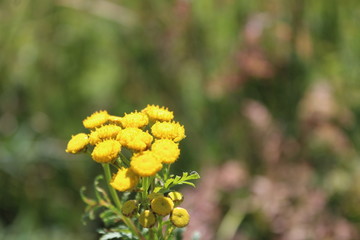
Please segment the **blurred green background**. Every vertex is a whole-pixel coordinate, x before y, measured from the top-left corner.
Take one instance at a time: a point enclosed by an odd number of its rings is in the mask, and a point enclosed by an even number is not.
[[[102,170],[87,156],[66,154],[64,150],[71,135],[83,131],[81,121],[96,110],[107,110],[116,116],[153,104],[165,105],[175,112],[176,119],[186,126],[187,137],[182,143],[181,159],[176,163],[175,172],[198,170],[202,177],[196,190],[188,190],[189,209],[193,198],[203,201],[202,208],[192,209],[192,224],[187,231],[186,240],[199,233],[203,239],[271,239],[297,240],[308,239],[360,239],[360,152],[360,129],[357,124],[360,119],[360,30],[360,2],[356,0],[272,0],[264,1],[212,0],[124,1],[112,0],[58,0],[54,1],[2,0],[0,6],[0,239],[97,239],[96,229],[100,224],[95,221],[83,226],[80,220],[84,207],[79,196],[80,186],[91,186],[94,177]]]

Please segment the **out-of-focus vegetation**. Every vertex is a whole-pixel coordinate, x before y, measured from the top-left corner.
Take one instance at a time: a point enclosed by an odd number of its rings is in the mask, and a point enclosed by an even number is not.
[[[104,109],[116,114],[153,103],[167,106],[174,111],[187,130],[187,137],[182,144],[181,160],[176,167],[179,172],[186,168],[198,170],[203,177],[196,191],[189,191],[188,204],[202,203],[192,212],[192,222],[186,234],[187,239],[198,232],[205,239],[282,239],[286,240],[319,239],[360,239],[360,190],[357,185],[360,174],[360,129],[358,124],[360,116],[360,30],[360,3],[356,0],[313,0],[227,1],[191,0],[151,1],[59,0],[53,1],[5,0],[0,3],[0,239],[96,239],[97,222],[81,225],[81,215],[84,207],[78,192],[82,185],[90,186],[92,178],[99,174],[95,163],[82,156],[68,156],[64,151],[68,138],[82,127],[78,123],[95,110]]]

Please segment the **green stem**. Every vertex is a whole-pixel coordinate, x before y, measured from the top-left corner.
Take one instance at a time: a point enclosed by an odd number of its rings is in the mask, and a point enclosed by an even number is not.
[[[144,205],[145,203],[145,206],[148,206],[148,201],[147,199],[149,186],[150,184],[150,177],[143,177],[142,180],[142,201]]]
[[[123,162],[123,164],[124,162],[126,166],[129,167],[130,166],[130,162],[128,158],[122,153],[120,153],[120,158]]]
[[[157,216],[158,224],[157,234],[159,239],[163,240],[164,239],[163,236],[162,230],[163,226],[162,222],[163,224],[162,218],[161,216]]]
[[[102,164],[103,167],[107,185],[111,196],[114,202],[116,207],[119,211],[119,215],[120,215],[123,221],[141,240],[145,240],[145,239],[137,228],[132,221],[128,218],[122,215],[121,212],[122,205],[117,194],[115,189],[110,185],[111,177],[111,173],[110,169],[109,164],[105,163]]]
[[[164,182],[166,182],[169,176],[170,168],[171,164],[166,164],[166,166],[164,170]]]
[[[101,165],[103,166],[103,167],[106,180],[110,194],[114,202],[116,207],[121,211],[122,205],[117,194],[115,189],[109,184],[111,180],[111,174],[109,164],[105,163]]]
[[[171,237],[172,233],[175,228],[172,224],[167,230],[166,233],[164,240],[167,240]]]

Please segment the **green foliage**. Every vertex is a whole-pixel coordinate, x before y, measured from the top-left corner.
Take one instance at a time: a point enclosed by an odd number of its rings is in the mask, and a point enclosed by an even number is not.
[[[172,188],[177,185],[187,184],[192,186],[195,187],[195,185],[191,182],[187,181],[189,180],[193,180],[201,178],[200,177],[200,175],[195,171],[194,171],[190,173],[190,174],[186,172],[185,171],[181,177],[180,176],[170,175],[170,178],[166,180],[165,184],[164,185],[164,190],[162,191],[165,191]],[[159,192],[161,192],[160,190]]]

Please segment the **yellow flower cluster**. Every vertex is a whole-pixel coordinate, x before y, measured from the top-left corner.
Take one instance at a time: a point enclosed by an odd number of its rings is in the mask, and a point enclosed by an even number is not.
[[[82,152],[89,152],[93,160],[103,164],[106,178],[110,188],[110,192],[113,198],[117,198],[115,190],[122,192],[129,191],[135,191],[130,196],[137,196],[121,204],[119,201],[114,201],[121,212],[122,217],[136,217],[140,225],[144,228],[150,228],[156,225],[163,226],[163,218],[167,216],[165,220],[167,225],[181,228],[187,226],[190,220],[190,216],[186,209],[178,207],[183,200],[183,195],[179,192],[171,191],[166,182],[173,176],[169,175],[170,164],[176,162],[180,155],[179,142],[185,138],[185,128],[180,123],[175,121],[173,112],[164,107],[153,105],[147,105],[144,109],[119,116],[110,115],[107,111],[97,111],[83,120],[84,127],[88,129],[89,133],[79,133],[73,136],[68,143],[66,152],[74,154]],[[118,170],[111,176],[110,164]]]
[[[99,111],[94,113],[83,120],[84,127],[90,130],[90,134],[80,133],[72,137],[67,146],[66,152],[71,153],[78,153],[87,150],[92,150],[91,155],[94,161],[101,163],[113,163],[116,159],[120,160],[119,156],[121,155],[123,149],[127,149],[132,153],[130,164],[122,163],[124,169],[120,169],[113,180],[113,187],[120,191],[127,191],[136,187],[138,180],[134,178],[153,176],[162,169],[163,164],[169,164],[173,163],[179,158],[180,152],[178,142],[185,137],[185,128],[179,123],[173,121],[174,116],[173,112],[163,107],[152,105],[147,105],[147,107],[141,110],[119,116],[110,115],[107,111]],[[127,174],[128,178],[124,178],[124,170],[130,169],[132,174]],[[132,182],[128,180],[129,176],[133,177]]]

